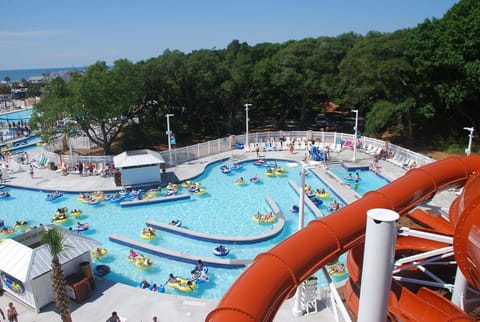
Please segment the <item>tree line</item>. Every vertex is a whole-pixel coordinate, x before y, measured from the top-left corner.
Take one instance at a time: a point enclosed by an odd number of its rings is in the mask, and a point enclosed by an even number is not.
[[[63,129],[67,136],[80,130],[110,153],[115,150],[157,146],[166,142],[166,114],[175,114],[169,121],[179,143],[188,139],[199,141],[243,132],[245,125],[244,103],[252,104],[249,115],[253,125],[260,126],[263,119],[273,119],[277,128],[283,128],[287,120],[296,119],[299,129],[307,129],[315,114],[323,112],[328,101],[338,104],[341,110],[348,111],[358,108],[360,116],[365,117],[365,125],[361,132],[366,135],[386,139],[400,144],[429,146],[444,149],[450,146],[464,146],[467,134],[462,128],[469,125],[478,128],[479,112],[480,60],[480,2],[473,0],[460,0],[440,19],[427,19],[413,28],[399,30],[391,33],[370,32],[364,36],[352,32],[333,37],[309,38],[281,43],[263,43],[252,46],[234,39],[225,49],[197,50],[187,54],[176,50],[167,50],[157,57],[135,63],[122,59],[109,66],[104,62],[98,62],[88,67],[84,73],[75,75],[67,83],[59,78],[52,80],[45,89],[41,102],[34,107],[38,113],[34,120],[46,139],[53,137],[56,131],[56,121],[60,119],[71,120]]]

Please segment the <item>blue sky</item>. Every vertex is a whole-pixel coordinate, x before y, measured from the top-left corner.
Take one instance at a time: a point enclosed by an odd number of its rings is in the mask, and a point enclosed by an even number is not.
[[[133,62],[161,55],[165,49],[178,50],[187,53],[199,49],[223,49],[234,39],[253,45],[264,42],[277,43],[310,37],[333,36],[352,31],[363,35],[371,30],[387,32],[416,26],[427,18],[441,18],[458,0],[299,0],[244,0],[234,1],[222,0],[146,0],[130,1],[86,0],[76,1],[54,0],[0,0],[0,70],[81,66],[88,66],[99,60],[112,64],[115,60],[125,58]]]

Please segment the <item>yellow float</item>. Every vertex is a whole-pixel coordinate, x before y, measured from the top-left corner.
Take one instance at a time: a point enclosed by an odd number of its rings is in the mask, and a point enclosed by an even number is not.
[[[252,218],[255,222],[262,223],[271,223],[275,222],[277,218],[273,214],[269,213],[270,214],[265,215],[258,213],[254,215],[253,214]]]
[[[315,197],[323,199],[329,198],[330,196],[331,195],[327,192],[323,192],[325,193],[315,193]]]
[[[4,227],[0,230],[0,236],[8,236],[14,233],[16,231],[12,228],[8,228]]]
[[[274,168],[269,168],[265,173],[266,176],[273,177],[275,176],[275,172]]]
[[[276,169],[275,167],[275,174],[280,176],[285,175],[286,171],[285,172],[285,168],[281,167],[277,167]]]
[[[71,216],[75,217],[79,217],[83,213],[82,210],[78,209],[75,209],[71,210]]]
[[[185,278],[176,277],[176,282],[167,282],[167,285],[172,288],[174,288],[180,291],[185,292],[190,292],[197,288],[197,284],[195,280],[192,281],[184,279]]]
[[[153,264],[153,260],[152,262],[149,258],[143,257],[145,258],[135,260],[135,267],[139,268],[144,270],[150,268]]]
[[[16,229],[21,229],[25,228],[29,225],[27,221],[16,221],[16,223],[13,228]]]
[[[107,250],[104,248],[97,248],[91,251],[91,256],[95,259],[100,259],[106,256],[107,254]]]
[[[193,193],[196,195],[202,195],[206,193],[208,191],[204,188],[200,188],[198,189]]]
[[[239,178],[235,180],[234,183],[238,185],[244,185],[246,183],[244,179],[243,178]]]
[[[142,238],[147,240],[151,240],[156,237],[156,230],[151,227],[146,227],[142,230],[141,237]]]

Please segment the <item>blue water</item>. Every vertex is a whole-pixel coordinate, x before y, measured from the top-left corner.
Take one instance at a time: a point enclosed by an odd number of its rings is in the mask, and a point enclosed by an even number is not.
[[[32,69],[10,70],[0,70],[0,80],[4,81],[5,77],[9,77],[11,81],[19,81],[23,79],[29,80],[28,79],[33,76],[41,76],[44,74],[52,74],[57,73],[63,71],[68,71],[75,70],[80,71],[85,70],[85,67],[61,67],[57,68],[44,68]]]
[[[340,165],[329,165],[329,170],[335,174],[340,180],[343,180],[347,183],[359,194],[363,196],[366,192],[379,189],[381,187],[389,183],[387,179],[375,173],[368,170],[349,171]],[[356,185],[354,181],[343,179],[349,174],[355,177],[356,171],[359,175],[360,179]]]
[[[22,110],[21,110],[5,113],[0,114],[0,122],[3,128],[8,128],[8,125],[3,123],[11,122],[9,123],[15,122],[15,123],[20,121],[21,120],[27,123],[28,124],[31,117],[31,115],[33,111],[33,109],[24,109]]]
[[[245,245],[225,245],[232,250],[226,257],[232,259],[253,259],[258,254],[268,250],[297,230],[299,216],[290,212],[291,205],[299,203],[299,195],[287,184],[290,178],[300,187],[299,167],[288,167],[289,163],[278,160],[278,165],[284,167],[287,172],[284,176],[271,178],[264,174],[266,168],[259,168],[251,162],[243,163],[242,171],[223,174],[220,170],[221,163],[210,164],[202,175],[194,179],[207,189],[207,194],[200,196],[192,195],[191,199],[187,200],[123,208],[117,204],[105,202],[98,206],[92,206],[79,202],[76,194],[67,194],[61,199],[55,202],[45,201],[46,192],[42,192],[9,188],[11,200],[0,200],[2,204],[2,218],[9,228],[18,220],[27,220],[32,226],[49,223],[56,210],[62,206],[70,209],[79,208],[84,211],[81,218],[70,220],[61,227],[73,227],[77,221],[89,222],[91,229],[81,233],[99,241],[108,252],[107,256],[94,262],[109,265],[113,271],[105,277],[111,280],[135,286],[143,279],[158,283],[164,283],[170,273],[188,278],[193,265],[147,254],[154,264],[149,270],[140,270],[127,260],[129,248],[109,241],[108,236],[113,233],[156,245],[160,247],[183,252],[194,255],[213,257],[212,251],[219,244],[201,241],[162,232],[152,241],[141,240],[140,234],[148,219],[166,223],[174,219],[182,219],[183,227],[202,232],[225,236],[252,236],[271,231],[272,224],[260,224],[252,220],[252,215],[259,211],[263,213],[270,211],[264,197],[271,195],[286,217],[285,227],[280,235],[270,240],[258,243]],[[166,293],[186,295],[199,298],[220,299],[245,269],[211,268],[209,272],[210,282],[202,284],[193,292],[185,293],[166,287]],[[316,176],[311,174],[306,177],[306,182],[315,189],[325,187],[331,198],[338,198],[330,188]],[[305,207],[305,224],[314,219],[314,214]],[[257,174],[263,180],[256,185],[247,180]],[[247,181],[246,185],[236,185],[233,180],[243,176]],[[325,216],[329,214],[327,207],[330,200],[326,200],[320,208]],[[321,274],[318,275],[320,284],[327,284]],[[180,193],[190,193],[182,189]],[[339,261],[345,261],[344,255]],[[27,205],[35,205],[34,209]]]

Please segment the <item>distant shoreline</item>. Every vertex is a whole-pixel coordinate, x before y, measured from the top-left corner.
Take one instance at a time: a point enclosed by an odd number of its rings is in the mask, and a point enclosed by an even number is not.
[[[67,67],[45,68],[23,69],[0,70],[0,81],[4,81],[5,77],[9,77],[11,81],[19,81],[23,79],[28,79],[33,76],[41,76],[44,74],[53,74],[66,71],[83,71],[88,67],[85,66],[81,67]]]

